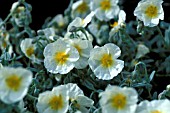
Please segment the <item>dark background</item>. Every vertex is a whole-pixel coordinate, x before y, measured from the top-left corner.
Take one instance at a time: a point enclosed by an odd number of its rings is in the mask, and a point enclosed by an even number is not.
[[[32,15],[32,19],[31,28],[35,30],[36,30],[40,29],[44,22],[47,17],[54,17],[56,15],[60,13],[64,13],[64,11],[68,6],[70,0],[26,0],[26,2],[32,5],[32,9],[31,13]],[[10,10],[12,5],[15,2],[19,0],[0,0],[0,18],[2,18],[4,20],[9,13]]]
[[[53,17],[58,14],[60,13],[64,13],[64,10],[67,8],[70,1],[71,0],[26,0],[26,2],[30,3],[32,6],[32,13],[31,11],[32,17],[32,21],[31,28],[35,30],[36,30],[40,29],[44,22],[47,17]],[[137,5],[140,0],[121,0],[119,1],[124,1],[123,4],[124,7],[123,8],[125,11],[127,15],[127,22],[131,20],[135,20],[136,17],[133,14],[134,11]],[[5,18],[8,14],[13,3],[17,1],[18,0],[0,0],[0,19],[1,17],[4,21]],[[165,13],[165,17],[164,21],[169,22],[170,22],[170,13],[168,11],[168,6],[170,9],[170,0],[164,0],[163,7]]]

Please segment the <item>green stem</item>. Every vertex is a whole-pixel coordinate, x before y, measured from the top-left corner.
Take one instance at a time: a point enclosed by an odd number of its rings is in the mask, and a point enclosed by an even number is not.
[[[8,15],[5,19],[0,25],[0,27],[7,22],[10,17],[12,16],[12,12],[9,14]]]
[[[164,37],[159,27],[158,26],[156,27],[161,37],[164,39]]]

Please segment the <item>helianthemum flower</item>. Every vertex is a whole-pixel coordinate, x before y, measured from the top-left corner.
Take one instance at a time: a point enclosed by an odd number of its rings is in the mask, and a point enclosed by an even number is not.
[[[170,107],[170,101],[167,99],[163,99],[165,100],[154,100],[150,101],[150,102],[146,100],[141,102],[138,106],[136,112],[137,113],[169,113],[170,109],[169,105]]]
[[[90,23],[94,15],[94,12],[92,12],[89,14],[83,19],[79,17],[77,17],[68,25],[67,32],[68,32],[72,29],[73,25],[75,27],[83,27],[83,28],[87,26],[88,23]]]
[[[71,103],[72,107],[74,107],[77,111],[81,111],[83,113],[89,113],[89,112],[88,108],[93,106],[94,102],[93,100],[85,96],[83,92],[77,85],[78,84],[69,83],[65,85],[67,89],[69,97],[69,99]]]
[[[116,4],[118,4],[118,0],[92,0],[91,10],[95,12],[95,15],[99,20],[104,21],[108,21],[116,16],[117,16],[117,15],[119,11],[120,10],[118,5]]]
[[[85,17],[85,19],[79,18],[81,17],[77,17],[68,25],[67,30],[67,32],[64,37],[65,38],[70,38],[70,35],[73,34],[69,31],[73,29],[73,27],[77,27],[75,28],[80,27],[85,28],[86,27],[88,23],[90,23],[94,15],[94,12],[91,12],[90,14]],[[93,41],[93,37],[92,36],[89,32],[84,29],[85,33],[81,32],[83,31],[79,31],[75,32],[77,33],[79,37],[77,37],[75,38],[86,39],[92,41]],[[86,32],[86,36],[85,34]]]
[[[90,54],[90,50],[93,48],[92,43],[91,41],[87,40],[78,39],[74,38],[75,39],[71,39],[67,40],[67,42],[76,48],[79,53],[80,57],[78,60],[78,61],[75,62],[75,68],[80,69],[81,69],[85,68],[88,64],[88,59]]]
[[[21,50],[25,55],[27,57],[31,59],[32,60],[34,60],[32,61],[38,63],[41,62],[36,56],[35,54],[36,52],[35,51],[37,47],[36,44],[31,43],[33,42],[33,39],[29,38],[25,38],[27,39],[22,40],[20,46]]]
[[[68,23],[68,17],[66,16],[61,15],[63,14],[58,14],[48,23],[48,27],[54,27],[56,32],[58,32],[58,29],[65,28]]]
[[[90,0],[80,0],[76,2],[72,5],[72,10],[71,14],[72,18],[78,17],[85,18],[83,17],[87,16],[88,13],[90,13],[90,8],[89,3],[90,5]]]
[[[125,22],[126,18],[126,13],[122,10],[120,10],[118,19],[118,23],[116,20],[113,24],[110,25],[112,28],[109,34],[111,36],[115,34],[117,31],[118,33],[118,30],[122,27]]]
[[[38,112],[41,113],[66,113],[68,109],[68,94],[65,86],[63,85],[55,87],[51,90],[53,91],[47,91],[39,94],[37,105]]]
[[[117,86],[113,86],[109,85],[103,93],[102,91],[99,95],[99,97],[101,97],[100,101],[100,105],[102,109],[102,113],[135,113],[135,112],[137,105],[138,98],[137,98],[138,96],[136,90],[132,88],[128,88],[126,87],[122,88]]]
[[[9,104],[14,103],[21,100],[21,98],[22,100],[27,93],[28,89],[28,88],[32,81],[32,75],[31,71],[27,70],[23,68],[13,68],[7,67],[4,67],[0,68],[0,86],[1,84],[0,91],[0,99],[5,103]]]
[[[59,38],[56,42],[48,44],[45,48],[44,51],[44,57],[45,55],[44,63],[45,67],[49,72],[53,73],[57,74],[55,73],[65,74],[69,72],[74,68],[74,64],[79,58],[79,53],[76,48],[65,42],[63,41],[65,40],[60,39]]]
[[[143,0],[139,2],[137,7],[136,8],[134,12],[134,15],[137,16],[138,19],[142,21],[143,21],[145,26],[153,27],[157,25],[158,25],[159,21],[159,19],[163,20],[164,18],[164,12],[162,6],[163,1],[161,0]]]
[[[124,61],[116,59],[120,56],[121,52],[120,48],[114,44],[110,43],[107,44],[106,44],[102,47],[95,47],[95,48],[91,50],[90,55],[89,62],[88,60],[89,64],[89,65],[92,70],[97,78],[105,80],[109,80],[118,75],[122,70],[124,66]]]

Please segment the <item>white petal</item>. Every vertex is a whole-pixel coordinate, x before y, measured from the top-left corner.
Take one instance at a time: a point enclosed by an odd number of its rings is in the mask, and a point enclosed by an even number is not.
[[[109,68],[109,70],[111,77],[112,78],[116,76],[121,72],[124,67],[124,61],[120,60],[115,60],[115,62],[113,63],[115,63],[113,67]]]
[[[112,43],[108,43],[103,46],[105,47],[110,51],[108,52],[114,56],[114,58],[118,58],[120,56],[121,52],[120,48],[116,45]]]

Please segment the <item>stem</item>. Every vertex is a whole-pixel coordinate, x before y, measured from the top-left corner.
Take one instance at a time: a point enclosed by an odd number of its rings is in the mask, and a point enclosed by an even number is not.
[[[11,11],[9,15],[8,13],[8,15],[5,19],[0,25],[0,27],[7,22],[10,17],[12,16],[12,12]]]
[[[35,97],[29,94],[27,94],[27,97],[31,100],[37,100],[37,97]]]
[[[156,27],[158,31],[160,36],[164,39],[164,37],[159,27],[157,25]]]

